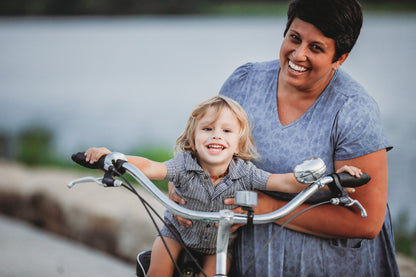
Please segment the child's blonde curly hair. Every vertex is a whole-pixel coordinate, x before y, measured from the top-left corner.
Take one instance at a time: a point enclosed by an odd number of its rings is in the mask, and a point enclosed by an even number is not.
[[[250,123],[247,115],[243,108],[235,101],[227,97],[220,95],[210,98],[200,103],[192,112],[189,118],[185,129],[182,135],[177,139],[175,147],[175,153],[182,152],[189,152],[194,156],[196,156],[195,139],[195,134],[197,123],[206,113],[209,108],[215,108],[217,119],[223,109],[227,108],[234,113],[240,125],[240,131],[238,152],[237,157],[246,160],[254,160],[259,157],[251,131]]]

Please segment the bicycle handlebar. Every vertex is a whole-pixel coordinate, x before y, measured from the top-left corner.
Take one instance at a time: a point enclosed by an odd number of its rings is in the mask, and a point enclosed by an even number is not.
[[[201,220],[218,221],[225,215],[220,215],[220,212],[208,212],[196,211],[185,208],[172,201],[162,192],[136,167],[128,162],[122,154],[114,152],[102,157],[95,163],[91,164],[85,161],[85,156],[82,151],[71,156],[73,161],[87,168],[108,170],[112,166],[118,167],[118,170],[124,170],[134,178],[138,182],[155,198],[166,208],[178,215],[193,220]],[[334,204],[342,204],[346,206],[355,205],[361,210],[362,216],[366,216],[365,210],[361,206],[351,202],[353,201],[340,186],[345,187],[356,187],[364,185],[370,180],[370,176],[364,173],[361,177],[357,178],[344,172],[339,174],[333,174],[329,176],[325,176],[314,182],[303,190],[283,207],[273,212],[254,216],[253,223],[258,224],[273,222],[289,214],[306,201],[317,191],[326,185],[340,196],[349,198],[345,200],[353,204],[339,202]],[[247,214],[237,214],[230,211],[233,214],[232,219],[232,224],[247,224]],[[73,181],[67,187],[71,187],[77,183],[86,182],[85,178]],[[105,186],[111,186],[111,184],[102,184]],[[125,160],[121,160],[123,156]]]
[[[344,172],[340,172],[342,173],[336,173],[336,174],[339,178],[340,183],[342,187],[358,187],[367,184],[371,179],[371,178],[368,174],[364,173],[358,178],[349,174],[350,173]],[[332,183],[329,184],[331,191],[331,185]]]
[[[98,161],[92,164],[86,161],[85,152],[80,152],[73,154],[71,157],[73,161],[82,166],[87,168],[94,169],[100,169],[104,170],[104,163],[106,156],[107,155],[102,156]]]

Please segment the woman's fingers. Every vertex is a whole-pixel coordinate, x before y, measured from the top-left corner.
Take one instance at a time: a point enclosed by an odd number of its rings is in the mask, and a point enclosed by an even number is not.
[[[192,226],[192,221],[189,219],[184,218],[180,216],[173,214],[175,215],[173,215],[176,220],[183,226],[185,227],[189,227]]]
[[[182,204],[186,204],[186,202],[183,198],[178,195],[174,186],[170,181],[168,184],[168,195],[169,199],[175,202],[175,203]]]
[[[168,185],[168,191],[169,191],[168,195],[169,199],[179,204],[186,204],[186,201],[176,193],[176,191],[175,187],[172,182],[169,182]],[[184,218],[180,216],[173,214],[173,216],[182,226],[189,227],[192,225],[192,220]]]

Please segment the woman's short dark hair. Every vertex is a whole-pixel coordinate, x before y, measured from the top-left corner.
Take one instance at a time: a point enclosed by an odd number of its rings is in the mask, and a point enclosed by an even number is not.
[[[361,6],[357,0],[292,0],[290,2],[287,14],[288,18],[287,24],[284,33],[285,37],[290,26],[296,17],[313,25],[323,33],[328,38],[334,39],[335,43],[335,51],[334,62],[339,59],[341,55],[350,52],[359,36],[363,21],[363,18]]]

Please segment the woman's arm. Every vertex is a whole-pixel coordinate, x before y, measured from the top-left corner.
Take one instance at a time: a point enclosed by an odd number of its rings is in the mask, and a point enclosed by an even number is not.
[[[341,161],[336,161],[334,165],[336,170],[345,165],[351,165],[357,167],[371,176],[371,181],[362,187],[357,187],[355,192],[351,197],[357,199],[366,209],[368,214],[367,218],[361,218],[360,212],[356,209],[329,205],[320,206],[312,209],[299,216],[288,224],[287,228],[298,231],[323,237],[338,238],[354,237],[371,239],[377,236],[383,224],[386,210],[387,200],[387,187],[388,179],[386,150],[384,149],[373,153],[353,159]],[[259,204],[255,209],[255,214],[262,214],[270,212],[279,208],[286,204],[286,201],[276,200],[262,193],[259,193]],[[282,225],[289,217],[311,205],[304,204],[287,217],[275,222]],[[234,200],[228,199],[228,204]]]

